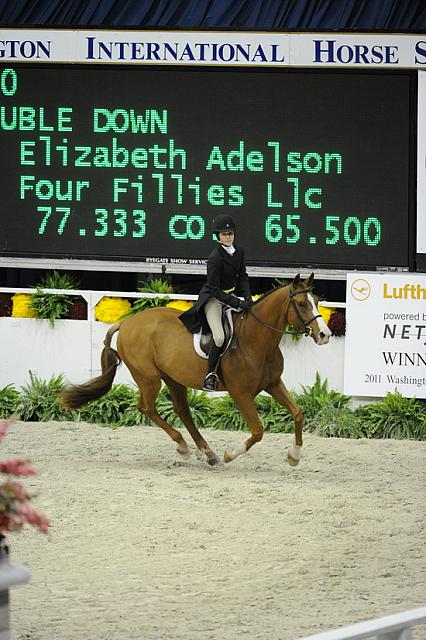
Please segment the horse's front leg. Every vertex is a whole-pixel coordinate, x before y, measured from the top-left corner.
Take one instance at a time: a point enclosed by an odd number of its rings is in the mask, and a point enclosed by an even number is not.
[[[248,395],[240,396],[241,395],[236,396],[232,395],[233,399],[242,415],[249,426],[251,431],[251,435],[241,447],[231,451],[225,451],[224,456],[224,462],[226,463],[231,461],[248,451],[255,443],[260,442],[263,436],[263,427],[258,415],[254,398]]]
[[[303,443],[302,436],[302,432],[304,417],[302,412],[298,406],[296,405],[281,379],[279,381],[270,384],[270,385],[264,389],[269,394],[280,404],[289,410],[293,417],[295,428],[295,443],[288,452],[287,457],[288,463],[292,466],[297,466],[300,460],[301,454],[301,448]]]

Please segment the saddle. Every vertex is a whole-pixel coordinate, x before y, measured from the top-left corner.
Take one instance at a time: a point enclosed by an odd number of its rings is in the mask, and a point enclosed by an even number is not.
[[[233,313],[240,313],[241,310],[232,308],[228,306],[224,306],[222,309],[222,325],[224,329],[225,337],[224,345],[222,349],[221,356],[230,348],[234,351],[237,347],[237,336],[234,332]],[[203,333],[203,329],[199,329],[201,330],[193,336],[193,343],[196,354],[205,359],[208,359],[208,354],[213,337],[211,332]]]

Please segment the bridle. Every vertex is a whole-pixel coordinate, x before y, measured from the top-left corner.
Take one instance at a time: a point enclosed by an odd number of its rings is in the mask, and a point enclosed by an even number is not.
[[[298,308],[294,299],[296,296],[302,293],[308,293],[313,291],[309,288],[298,290],[297,291],[291,290],[289,296],[289,305],[291,305],[298,319],[304,328],[300,331],[293,331],[281,330],[267,323],[261,319],[250,308],[249,314],[253,316],[255,320],[264,326],[272,330],[281,334],[287,334],[300,335],[304,334],[308,336],[312,334],[312,327],[310,326],[317,318],[321,317],[321,314],[314,315],[309,320],[305,321],[302,316]]]
[[[321,317],[321,314],[313,315],[309,320],[305,321],[301,315],[299,310],[293,298],[300,293],[308,293],[312,291],[310,288],[307,288],[302,290],[296,291],[291,290],[290,295],[290,302],[296,315],[303,326],[304,327],[304,331],[300,333],[305,333],[306,337],[312,334],[312,330],[311,323],[315,321],[316,319]]]

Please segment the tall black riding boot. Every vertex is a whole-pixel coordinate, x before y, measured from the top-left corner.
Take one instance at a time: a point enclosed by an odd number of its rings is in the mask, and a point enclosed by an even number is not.
[[[217,371],[218,367],[220,354],[222,349],[213,342],[212,343],[209,350],[208,359],[208,372],[203,385],[203,390],[210,391],[215,391],[219,380],[217,375]]]

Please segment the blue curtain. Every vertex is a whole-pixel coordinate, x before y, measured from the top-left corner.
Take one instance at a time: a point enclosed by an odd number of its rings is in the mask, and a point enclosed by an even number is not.
[[[374,30],[395,32],[400,31],[426,31],[426,0],[228,0],[101,0],[0,0],[0,21],[1,25],[71,26],[197,28],[225,28],[240,29],[247,28],[273,30]]]

